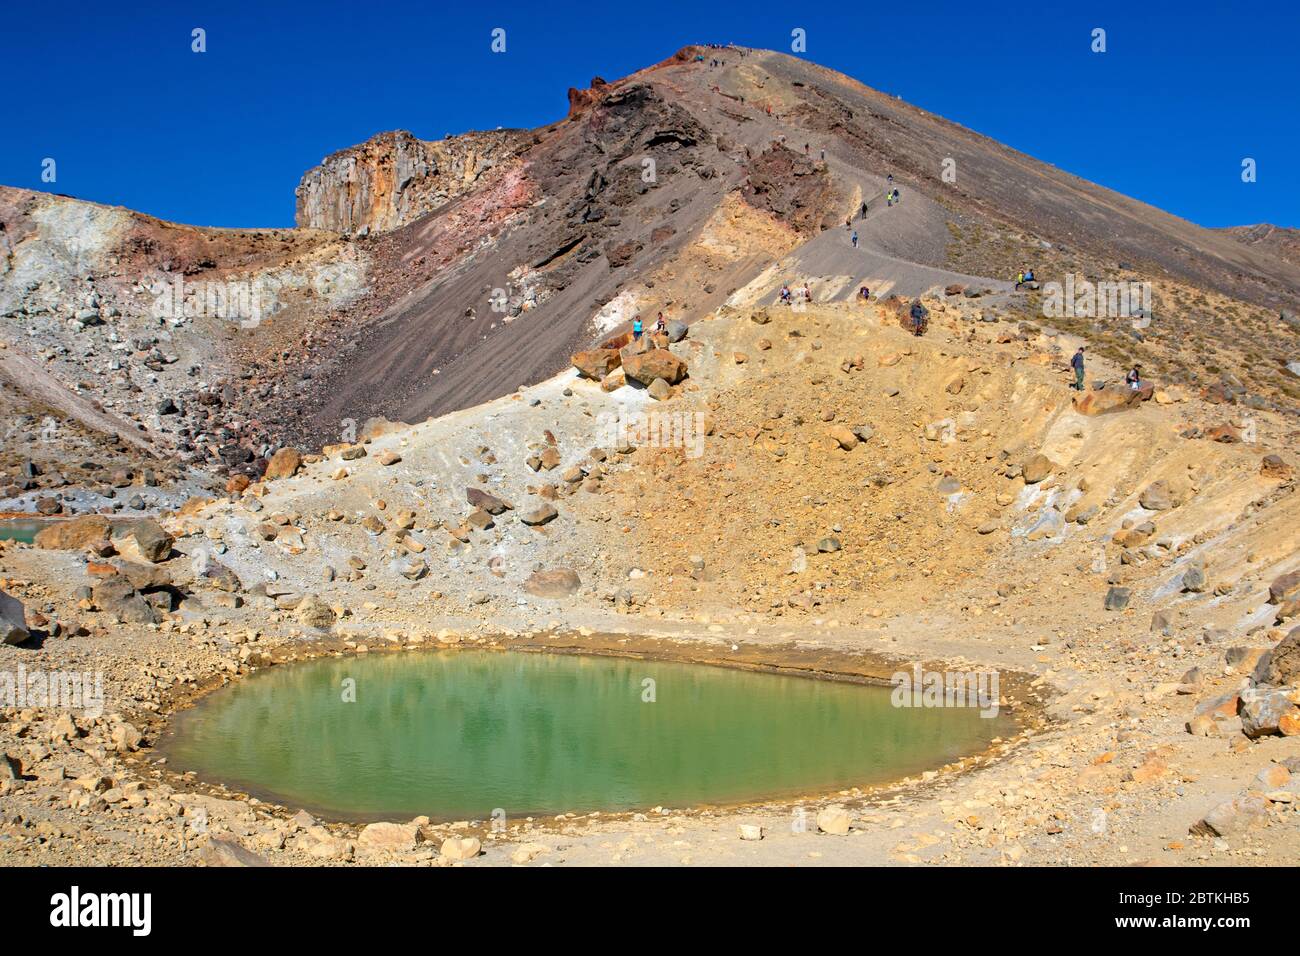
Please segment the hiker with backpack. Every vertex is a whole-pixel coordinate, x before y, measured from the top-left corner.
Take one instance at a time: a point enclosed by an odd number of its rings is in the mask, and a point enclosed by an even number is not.
[[[1071,366],[1074,372],[1075,378],[1075,382],[1072,387],[1079,391],[1084,391],[1084,376],[1085,372],[1084,363],[1084,347],[1081,345],[1074,354],[1071,360]]]
[[[928,311],[918,299],[913,302],[910,310],[911,330],[915,336],[922,336],[926,330],[928,315]]]
[[[856,249],[858,245],[858,234],[856,230],[852,232],[851,239],[852,248]]]

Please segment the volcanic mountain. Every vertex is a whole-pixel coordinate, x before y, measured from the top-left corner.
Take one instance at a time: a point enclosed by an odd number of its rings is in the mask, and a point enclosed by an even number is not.
[[[1024,263],[1048,281],[1072,272],[1098,280],[1157,280],[1156,323],[1139,333],[1121,324],[1060,319],[1118,361],[1136,360],[1205,386],[1222,373],[1275,401],[1294,402],[1294,304],[1300,297],[1300,271],[1287,244],[1198,226],[1076,177],[808,61],[770,51],[688,47],[662,62],[620,80],[570,90],[568,116],[537,130],[499,130],[426,141],[402,130],[331,155],[302,178],[296,230],[206,230],[34,193],[6,189],[0,199],[0,313],[28,321],[43,373],[165,439],[196,459],[251,466],[282,441],[318,446],[374,415],[411,422],[480,403],[557,373],[574,351],[628,328],[634,315],[692,322],[730,303],[771,302],[781,282],[820,278],[822,300],[846,299],[864,284],[879,295],[919,296],[958,282],[1000,293]],[[150,307],[177,277],[189,284],[249,281],[268,300],[255,322],[177,318],[160,338]],[[142,359],[158,351],[141,376],[119,362],[105,382],[85,381],[77,315],[92,298],[110,305],[119,337]],[[1251,349],[1224,327],[1250,321]],[[1027,320],[1042,320],[1037,299],[1018,302]],[[169,401],[182,410],[178,418],[158,413]],[[61,251],[80,241],[76,262]]]

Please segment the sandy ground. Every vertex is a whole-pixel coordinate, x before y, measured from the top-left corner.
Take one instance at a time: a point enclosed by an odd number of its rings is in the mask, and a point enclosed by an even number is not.
[[[897,327],[888,309],[816,304],[804,313],[746,308],[698,324],[676,349],[691,362],[691,376],[660,409],[707,409],[715,422],[697,459],[677,447],[616,448],[605,429],[610,411],[648,408],[646,394],[626,386],[610,394],[570,373],[486,405],[369,439],[364,458],[345,458],[339,445],[297,474],[168,518],[176,553],[158,566],[188,598],[159,625],[120,625],[77,591],[94,578],[82,554],[10,545],[3,554],[3,588],[63,627],[34,645],[0,648],[3,666],[105,672],[105,715],[70,726],[46,712],[6,708],[0,736],[22,779],[6,781],[0,856],[6,863],[453,863],[438,850],[450,835],[475,835],[485,849],[466,865],[953,864],[1289,863],[1300,850],[1300,817],[1286,780],[1273,780],[1262,816],[1225,836],[1189,833],[1208,812],[1300,758],[1296,737],[1188,734],[1193,707],[1243,683],[1230,650],[1278,641],[1267,585],[1296,566],[1294,480],[1260,476],[1260,457],[1287,427],[1263,415],[1254,446],[1179,437],[1189,422],[1219,422],[1222,410],[1190,399],[1089,418],[1072,411],[1061,365],[1071,344],[975,319],[979,301],[932,301],[932,332],[919,340]],[[497,833],[487,819],[450,825],[408,820],[388,831],[317,820],[179,775],[150,749],[170,710],[243,673],[303,654],[541,644],[558,639],[568,650],[624,648],[718,662],[833,660],[866,673],[921,660],[929,668],[997,668],[1015,687],[1028,734],[1000,744],[992,760],[925,775],[882,791],[811,795],[807,801],[735,809],[663,808],[640,815],[511,820]],[[583,582],[571,599],[535,598],[522,585],[534,569],[575,569]],[[478,487],[514,505],[484,531],[467,522],[466,487]],[[196,575],[200,549],[241,576],[243,607]],[[1186,477],[1185,500],[1155,513],[1137,503],[1151,482]],[[839,552],[805,551],[807,571],[790,573],[792,548],[831,533],[843,541]],[[869,422],[875,433],[849,451],[828,436],[833,427]],[[835,804],[847,808],[848,834],[818,832],[818,813]],[[1027,484],[1022,469],[1032,450],[1054,462],[1050,477]],[[1159,526],[1151,540],[1121,548],[1113,539],[1148,519]],[[1211,588],[1191,593],[1176,586],[1193,564],[1206,566]],[[1103,609],[1111,583],[1133,589],[1127,611]],[[559,515],[535,528],[518,517],[547,502]],[[324,604],[334,624],[323,630],[304,622]],[[1092,502],[1100,509],[1086,525],[1064,518]],[[558,451],[553,469],[524,464],[549,448]],[[1151,629],[1154,610],[1170,614],[1169,634]],[[741,824],[762,826],[762,840],[741,840]],[[925,427],[949,416],[953,440]]]

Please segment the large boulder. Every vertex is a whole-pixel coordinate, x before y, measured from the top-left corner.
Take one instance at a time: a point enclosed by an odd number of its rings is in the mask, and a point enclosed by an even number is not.
[[[7,593],[0,591],[0,642],[12,645],[22,644],[29,639],[30,633],[26,625],[24,607],[20,601]]]
[[[85,515],[79,517],[53,522],[44,527],[35,535],[34,542],[40,548],[58,550],[85,550],[109,539],[111,524],[107,518],[100,515]]]
[[[544,571],[535,571],[525,580],[524,589],[533,596],[550,599],[561,599],[575,594],[581,586],[581,580],[578,574],[569,568]]]
[[[1281,604],[1300,599],[1300,569],[1277,577],[1270,585],[1269,592],[1269,604]]]
[[[415,824],[403,824],[388,822],[380,822],[367,825],[359,833],[357,843],[358,848],[383,852],[399,852],[413,850],[420,839],[419,827]]]
[[[1291,630],[1275,647],[1261,656],[1254,670],[1254,678],[1258,683],[1277,686],[1284,685],[1300,684],[1300,626]]]
[[[1293,693],[1292,689],[1263,686],[1258,686],[1242,693],[1240,713],[1243,733],[1248,737],[1255,738],[1284,732],[1284,727],[1300,730],[1296,720],[1300,717],[1300,708],[1290,699]]]
[[[581,376],[599,381],[614,370],[619,367],[621,360],[619,351],[615,349],[599,348],[576,352],[571,357],[571,363],[578,371]]]
[[[1237,836],[1265,822],[1267,818],[1269,803],[1265,798],[1255,795],[1245,795],[1222,803],[1211,810],[1204,818],[1191,828],[1192,833],[1198,835],[1213,835],[1221,837]]]
[[[292,477],[302,464],[302,455],[296,448],[286,447],[278,450],[269,461],[264,476],[265,480],[274,480]]]
[[[473,859],[481,853],[481,841],[474,837],[450,837],[442,843],[439,854],[445,859],[453,861],[463,861]]]
[[[94,604],[102,611],[111,615],[125,623],[142,624],[158,624],[159,618],[157,611],[131,583],[125,575],[115,574],[95,584],[92,588],[91,597]]]
[[[317,596],[313,594],[307,594],[297,606],[296,615],[299,622],[305,626],[321,629],[327,629],[335,623],[336,615],[332,608]]]
[[[113,543],[119,552],[125,556],[155,563],[164,560],[170,555],[174,540],[172,536],[164,531],[161,526],[151,519],[135,519],[113,527],[111,534]]]
[[[626,377],[648,387],[656,378],[661,378],[671,385],[677,384],[687,373],[687,364],[667,349],[652,349],[643,353],[623,357],[623,370]]]
[[[1134,390],[1125,385],[1109,385],[1101,389],[1096,389],[1078,394],[1073,400],[1073,407],[1080,414],[1091,416],[1125,410],[1151,398],[1154,390],[1151,385],[1138,390]]]

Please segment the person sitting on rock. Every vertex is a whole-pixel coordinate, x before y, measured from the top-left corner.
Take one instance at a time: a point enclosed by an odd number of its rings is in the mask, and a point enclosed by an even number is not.
[[[1140,390],[1142,386],[1141,375],[1141,369],[1139,365],[1135,365],[1126,375],[1126,382],[1132,390]]]
[[[666,322],[662,310],[658,314],[654,330],[656,335],[662,335],[666,334]]]
[[[791,294],[788,285],[783,285],[780,292],[780,301],[785,304],[789,304],[791,299]]]
[[[859,295],[862,300],[867,301],[870,295],[870,291],[868,287],[864,285],[860,287],[859,291]]]
[[[1034,274],[1032,268],[1030,268],[1025,271],[1024,276],[1024,282],[1034,282]]]

